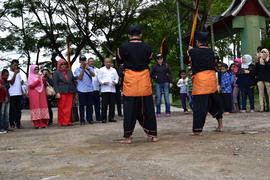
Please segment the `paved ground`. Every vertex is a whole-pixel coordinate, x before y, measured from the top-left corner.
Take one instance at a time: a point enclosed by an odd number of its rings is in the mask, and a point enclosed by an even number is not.
[[[270,113],[258,113],[232,114],[225,117],[225,133],[214,132],[216,121],[209,116],[206,124],[204,137],[193,137],[189,135],[192,124],[192,114],[184,115],[176,108],[171,118],[158,118],[158,126],[160,141],[151,144],[137,123],[132,145],[122,145],[117,142],[122,137],[122,119],[118,117],[118,123],[98,124],[82,126],[78,125],[64,128],[56,125],[46,129],[35,130],[32,123],[29,119],[28,112],[24,112],[23,121],[24,128],[4,135],[0,135],[0,180],[32,180],[40,179],[44,180],[59,179],[78,180],[82,179],[113,180],[126,180],[130,179],[147,180],[175,180],[214,180],[218,179],[233,180],[270,180]]]

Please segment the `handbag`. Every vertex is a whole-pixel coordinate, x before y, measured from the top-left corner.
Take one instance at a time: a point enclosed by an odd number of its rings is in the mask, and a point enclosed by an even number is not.
[[[56,93],[54,89],[51,85],[47,84],[46,88],[46,92],[47,96],[52,96],[56,95]]]

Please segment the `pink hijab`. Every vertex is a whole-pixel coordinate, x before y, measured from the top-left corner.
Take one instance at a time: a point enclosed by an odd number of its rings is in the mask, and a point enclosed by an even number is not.
[[[234,61],[234,62],[240,64],[237,66],[236,64],[232,70],[232,71],[235,75],[238,71],[239,67],[241,67],[241,58],[236,58]]]
[[[28,78],[28,84],[30,85],[36,82],[36,81],[40,81],[40,84],[39,85],[35,87],[35,90],[39,92],[40,93],[41,93],[44,87],[43,81],[40,79],[40,75],[39,74],[35,74],[35,72],[34,72],[36,67],[38,67],[38,65],[31,65],[30,68],[30,74]]]

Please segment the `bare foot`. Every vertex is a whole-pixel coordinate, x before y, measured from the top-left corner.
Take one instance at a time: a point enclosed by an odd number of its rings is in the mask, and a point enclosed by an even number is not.
[[[223,132],[224,131],[223,128],[217,127],[215,131],[218,132]]]
[[[202,136],[204,134],[201,132],[194,132],[189,135],[191,136]]]
[[[126,138],[122,140],[119,142],[122,144],[131,144],[132,142],[130,138]]]
[[[151,137],[153,143],[154,142],[158,142],[159,140],[159,138],[157,137]]]

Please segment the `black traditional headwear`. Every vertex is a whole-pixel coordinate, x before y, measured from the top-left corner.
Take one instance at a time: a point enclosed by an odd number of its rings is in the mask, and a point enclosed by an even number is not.
[[[142,33],[141,30],[141,25],[135,25],[133,26],[129,26],[128,29],[128,34],[131,35],[140,35]]]
[[[207,43],[208,34],[210,34],[208,32],[204,32],[196,31],[195,40],[197,40],[201,42],[202,43]]]

